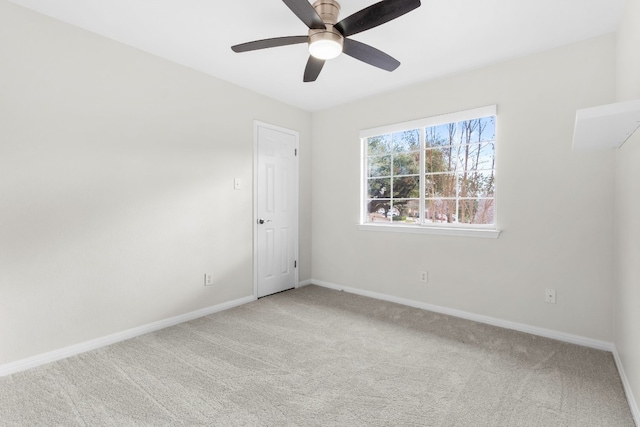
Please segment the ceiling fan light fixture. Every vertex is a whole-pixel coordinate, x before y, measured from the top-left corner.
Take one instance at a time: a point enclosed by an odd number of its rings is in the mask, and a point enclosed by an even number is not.
[[[335,58],[339,56],[342,52],[342,46],[338,43],[334,41],[328,40],[319,40],[314,42],[309,45],[309,51],[311,55],[318,59],[327,60]]]
[[[309,53],[316,58],[324,60],[332,59],[337,57],[343,52],[343,38],[337,31],[332,28],[325,30],[311,30],[309,37]]]

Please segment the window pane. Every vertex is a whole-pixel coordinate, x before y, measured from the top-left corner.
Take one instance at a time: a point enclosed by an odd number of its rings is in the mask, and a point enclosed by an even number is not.
[[[388,215],[390,210],[391,202],[389,199],[377,199],[373,200],[369,200],[367,203],[368,222],[391,222],[391,215]]]
[[[464,145],[471,143],[473,141],[477,141],[478,127],[479,122],[476,118],[475,120],[460,121],[458,124],[460,136],[459,144]]]
[[[420,170],[420,151],[415,151],[417,152],[403,153],[394,155],[394,175],[404,175],[419,174]]]
[[[419,200],[415,199],[408,200],[404,199],[393,199],[393,205],[391,215],[389,215],[392,219],[394,223],[415,223],[419,222]]]
[[[457,131],[456,123],[448,123],[450,124],[445,124],[426,128],[426,147],[438,147],[449,146],[454,145]]]
[[[391,186],[391,178],[377,178],[375,179],[369,179],[368,182],[367,199],[383,198],[390,198]]]
[[[408,177],[393,178],[393,198],[419,198],[419,176],[410,176]]]
[[[478,144],[466,144],[456,147],[456,154],[458,165],[458,171],[474,170],[474,164],[477,157],[478,149]]]
[[[461,199],[459,202],[458,217],[460,223],[471,224],[493,224],[494,220],[493,215],[494,217],[494,199]]]
[[[495,140],[495,116],[481,118],[459,122],[460,142],[462,144],[467,144],[475,142],[475,143],[485,141],[491,141]]]
[[[391,152],[391,135],[382,135],[373,137],[367,139],[367,153],[370,155],[375,155],[386,154]]]
[[[472,224],[494,224],[494,199],[481,199],[477,201],[476,211],[474,215]]]
[[[370,156],[368,159],[369,177],[391,176],[391,155],[386,156]]]
[[[475,140],[484,141],[495,141],[495,116],[489,116],[491,117],[486,117],[478,119],[479,123],[478,131],[478,135],[474,137]]]
[[[393,134],[394,151],[399,152],[403,152],[419,150],[420,148],[420,134],[418,129],[414,129]]]
[[[456,201],[448,199],[427,199],[425,205],[425,223],[451,223],[456,221]]]
[[[430,198],[451,197],[456,197],[458,190],[456,186],[456,176],[452,173],[445,174],[441,174],[425,175],[425,196]]]
[[[475,198],[494,197],[495,189],[494,171],[479,171],[477,172],[471,172],[460,174],[458,179],[459,193],[460,197],[471,197]]]
[[[495,142],[486,142],[481,144],[480,145],[479,154],[477,162],[477,170],[491,170],[495,168]]]
[[[457,147],[456,158],[457,156],[460,171],[469,170],[490,170],[494,168],[495,145],[491,142],[482,142],[463,145]]]
[[[453,147],[446,147],[442,148],[427,149],[425,152],[425,170],[427,173],[446,172],[455,171],[455,156]]]

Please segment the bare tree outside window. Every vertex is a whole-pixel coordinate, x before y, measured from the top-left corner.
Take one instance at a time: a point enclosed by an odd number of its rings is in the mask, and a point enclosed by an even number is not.
[[[486,117],[435,126],[426,128],[425,169],[425,181],[427,188],[425,195],[426,204],[425,221],[435,223],[441,222],[471,224],[494,224],[495,132],[495,116]]]

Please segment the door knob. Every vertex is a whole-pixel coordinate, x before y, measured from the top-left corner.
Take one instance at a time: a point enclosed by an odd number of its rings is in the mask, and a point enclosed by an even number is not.
[[[267,222],[271,222],[271,220],[265,220],[261,218],[257,220],[259,221],[258,222],[259,224],[263,224]]]

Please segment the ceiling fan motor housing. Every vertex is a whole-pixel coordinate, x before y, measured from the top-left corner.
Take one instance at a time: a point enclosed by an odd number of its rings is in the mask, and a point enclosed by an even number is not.
[[[335,50],[336,54],[339,54],[342,50],[344,42],[344,37],[333,27],[337,22],[340,9],[339,3],[333,0],[316,0],[313,5],[314,8],[325,24],[326,29],[309,29],[309,45],[334,44],[339,44],[339,51]],[[332,57],[336,56],[335,54],[330,56]]]
[[[332,26],[336,24],[340,10],[340,6],[338,2],[334,0],[317,0],[313,3],[313,7],[321,18],[324,23]]]

